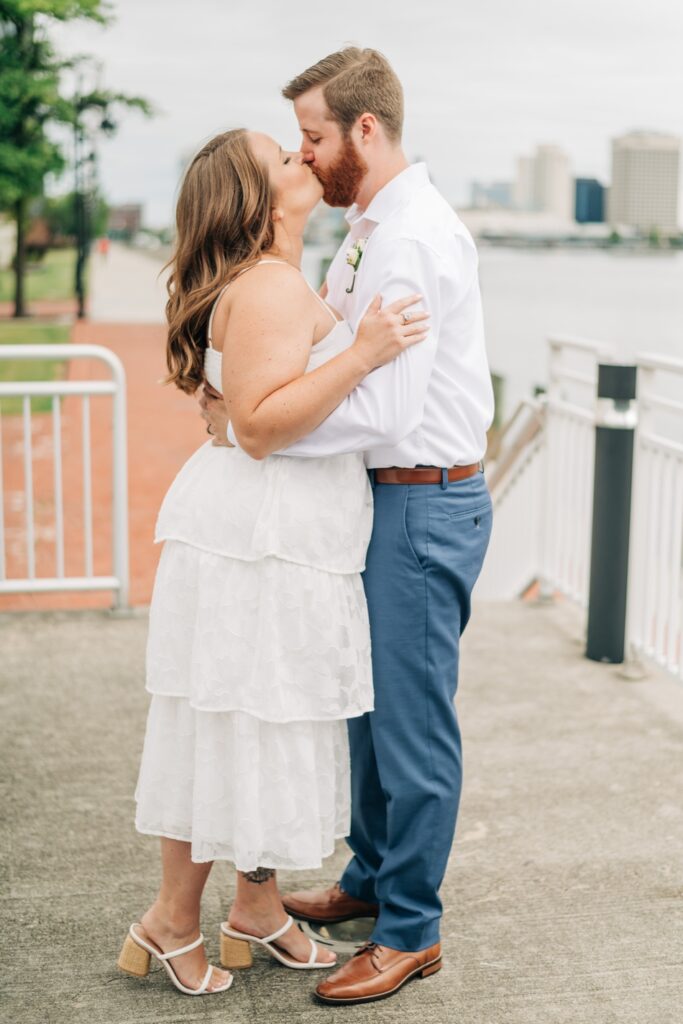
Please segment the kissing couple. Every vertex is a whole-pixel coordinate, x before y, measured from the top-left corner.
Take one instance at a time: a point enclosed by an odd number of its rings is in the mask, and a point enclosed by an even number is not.
[[[169,282],[167,380],[190,395],[202,390],[202,412],[211,436],[183,465],[161,504],[154,540],[164,541],[150,607],[146,683],[151,698],[136,794],[136,829],[161,838],[162,881],[158,897],[127,934],[118,965],[133,975],[145,975],[154,956],[179,990],[192,996],[224,992],[259,944],[287,969],[328,971],[314,992],[326,1004],[365,1002],[391,996],[412,978],[430,976],[442,967],[440,891],[454,835],[462,778],[461,741],[455,705],[460,643],[491,531],[492,510],[482,465],[494,396],[485,351],[476,248],[465,226],[431,182],[424,163],[409,164],[402,149],[403,91],[395,72],[379,51],[349,47],[323,58],[284,87],[302,132],[300,151],[288,153],[267,135],[239,128],[216,136],[196,154],[185,174],[177,206],[177,235]],[[347,209],[348,234],[317,293],[300,272],[305,224],[320,200]],[[235,901],[220,928],[222,969],[207,965],[200,928],[200,898],[214,859],[232,861],[237,871]],[[293,919],[329,923],[374,916],[371,938],[340,966],[333,951],[310,940]],[[280,894],[275,872],[318,869],[344,836],[352,857],[331,888]]]

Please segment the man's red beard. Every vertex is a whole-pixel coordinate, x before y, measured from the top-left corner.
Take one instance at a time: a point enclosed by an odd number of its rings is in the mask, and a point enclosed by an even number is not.
[[[314,172],[323,186],[323,199],[326,204],[332,207],[350,207],[354,202],[361,183],[368,170],[367,164],[358,153],[349,137],[345,136],[343,140],[343,148],[335,163],[325,170],[314,167]]]

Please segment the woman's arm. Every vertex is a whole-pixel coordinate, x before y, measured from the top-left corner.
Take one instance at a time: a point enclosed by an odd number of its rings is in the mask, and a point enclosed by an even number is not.
[[[420,300],[415,294],[381,311],[379,297],[371,306],[351,347],[309,374],[305,372],[312,345],[313,318],[301,313],[307,308],[310,292],[303,278],[279,271],[270,273],[264,288],[264,276],[246,275],[239,290],[235,289],[223,345],[223,394],[227,412],[240,446],[253,458],[260,459],[291,444],[317,427],[372,369],[394,358],[407,347],[426,337],[424,322],[427,314],[414,314],[409,326],[402,325],[399,312]]]

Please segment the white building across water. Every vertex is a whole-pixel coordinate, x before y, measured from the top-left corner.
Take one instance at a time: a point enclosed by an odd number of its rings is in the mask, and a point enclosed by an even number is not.
[[[608,216],[610,224],[615,228],[624,227],[636,228],[643,232],[660,231],[667,233],[678,233],[678,210],[680,139],[675,136],[645,131],[635,131],[616,138],[612,141],[612,183],[609,195]]]

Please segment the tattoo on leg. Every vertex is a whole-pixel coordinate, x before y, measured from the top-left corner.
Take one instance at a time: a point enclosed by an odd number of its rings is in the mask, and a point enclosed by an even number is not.
[[[264,883],[275,876],[275,869],[259,867],[255,870],[250,872],[241,872],[243,876],[247,881],[258,884]]]

